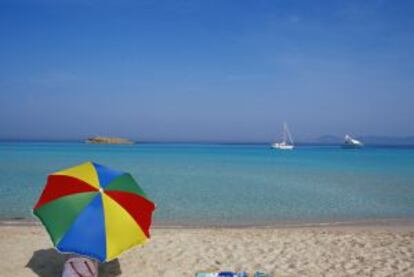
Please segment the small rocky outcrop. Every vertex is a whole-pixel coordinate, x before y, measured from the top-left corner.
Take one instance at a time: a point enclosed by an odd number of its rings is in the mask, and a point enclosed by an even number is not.
[[[123,138],[113,137],[107,137],[95,136],[97,137],[92,137],[85,140],[86,143],[97,144],[133,144],[135,143],[131,140]]]

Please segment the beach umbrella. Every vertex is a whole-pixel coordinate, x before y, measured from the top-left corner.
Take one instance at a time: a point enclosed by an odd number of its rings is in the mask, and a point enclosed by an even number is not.
[[[151,215],[156,206],[149,199],[130,174],[108,168],[92,162],[87,162],[80,165],[48,175],[47,183],[37,203],[33,209],[34,214],[38,217],[46,228],[55,247],[61,252],[74,253],[94,258],[102,262],[111,260],[132,247],[144,243],[150,236]]]

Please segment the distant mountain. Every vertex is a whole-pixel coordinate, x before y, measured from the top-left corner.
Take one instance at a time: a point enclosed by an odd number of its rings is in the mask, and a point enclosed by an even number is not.
[[[364,144],[369,145],[414,145],[414,136],[402,137],[375,136],[362,136],[358,137],[354,137],[357,139],[363,142]],[[328,144],[342,144],[344,139],[343,137],[340,137],[332,135],[325,135],[316,139],[315,143]]]
[[[367,144],[380,145],[414,145],[414,136],[404,137],[396,137],[376,136],[363,136],[359,138],[358,138]]]

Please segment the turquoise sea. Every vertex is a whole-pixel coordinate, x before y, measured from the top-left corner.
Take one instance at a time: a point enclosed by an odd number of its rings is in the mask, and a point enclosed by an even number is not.
[[[31,218],[31,208],[40,194],[49,173],[87,161],[93,161],[118,169],[131,172],[158,207],[154,215],[155,224],[194,225],[233,225],[272,224],[280,222],[320,222],[383,219],[414,219],[414,148],[404,147],[383,148],[379,147],[369,147],[358,150],[344,150],[336,146],[300,146],[292,151],[278,151],[269,149],[266,145],[149,144],[125,146],[93,145],[80,143],[55,143],[1,142],[0,150],[0,218]]]

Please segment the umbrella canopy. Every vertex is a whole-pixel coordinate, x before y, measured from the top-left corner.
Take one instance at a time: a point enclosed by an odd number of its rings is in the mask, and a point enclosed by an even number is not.
[[[61,251],[75,253],[91,257],[103,262],[114,258],[124,251],[136,245],[144,243],[150,236],[149,230],[151,223],[151,217],[155,206],[147,197],[130,174],[114,170],[92,162],[88,162],[77,166],[49,175],[46,186],[33,210],[35,215],[40,219],[47,230],[56,248]]]

